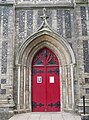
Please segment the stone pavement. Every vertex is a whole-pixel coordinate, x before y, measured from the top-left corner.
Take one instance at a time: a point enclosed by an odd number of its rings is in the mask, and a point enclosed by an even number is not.
[[[61,112],[32,112],[28,113],[20,114],[15,115],[11,118],[8,120],[81,120],[81,117],[79,115],[71,113]]]

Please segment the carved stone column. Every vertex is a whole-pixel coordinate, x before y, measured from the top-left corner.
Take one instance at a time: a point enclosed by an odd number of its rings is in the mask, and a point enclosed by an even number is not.
[[[21,72],[21,66],[22,65],[18,64],[18,100],[17,109],[20,110],[20,84]]]
[[[31,102],[31,66],[29,66],[29,107],[30,111],[32,111]]]
[[[74,83],[73,74],[73,70],[74,66],[75,65],[71,64],[71,79],[72,91],[72,109],[74,109]]]
[[[26,66],[24,66],[24,106],[23,106],[25,110],[26,106],[26,88],[25,90],[26,86]]]

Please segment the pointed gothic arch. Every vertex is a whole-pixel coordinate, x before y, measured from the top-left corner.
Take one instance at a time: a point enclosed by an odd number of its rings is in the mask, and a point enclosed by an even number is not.
[[[16,64],[21,64],[19,63],[24,62],[24,56],[28,56],[26,55],[27,53],[26,52],[28,51],[27,48],[30,47],[28,54],[33,48],[33,47],[37,47],[35,46],[43,41],[46,42],[44,41],[48,41],[47,39],[49,39],[47,37],[51,38],[49,40],[50,44],[51,43],[52,44],[55,40],[56,44],[55,47],[57,44],[61,47],[59,48],[65,49],[63,50],[64,52],[62,53],[65,53],[66,50],[68,55],[67,58],[69,55],[70,59],[69,57],[70,61],[70,63],[76,64],[75,63],[75,56],[73,50],[70,46],[68,42],[61,36],[58,35],[60,34],[58,34],[54,31],[52,29],[52,31],[46,28],[41,28],[43,29],[40,28],[36,33],[26,39],[25,42],[23,42],[19,49],[17,53],[16,62]],[[41,37],[42,39],[43,40],[40,39]],[[38,38],[39,41],[37,41]]]
[[[60,80],[61,98],[60,96],[61,104],[61,111],[64,110],[73,110],[74,108],[74,92],[73,73],[73,69],[75,62],[75,58],[74,53],[68,42],[63,38],[61,37],[56,33],[45,28],[43,28],[43,30],[38,31],[38,32],[31,36],[23,43],[22,44],[18,52],[16,60],[16,64],[18,67],[18,110],[23,109],[25,110],[28,109],[31,111],[32,111],[31,104],[31,79],[32,70],[31,65],[32,67],[32,61],[34,57],[34,56],[41,48],[46,47],[50,49],[50,50],[54,52],[58,59],[60,63]],[[23,103],[25,105],[22,107]]]

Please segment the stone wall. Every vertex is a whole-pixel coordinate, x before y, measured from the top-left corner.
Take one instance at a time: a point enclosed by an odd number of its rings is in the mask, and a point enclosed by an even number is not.
[[[84,81],[84,66],[83,51],[83,39],[88,39],[88,37],[89,33],[87,32],[89,28],[88,21],[89,21],[88,14],[89,16],[88,9],[89,9],[87,5],[82,6],[84,5],[78,6],[78,5],[74,8],[76,9],[72,8],[66,9],[68,8],[63,9],[57,8],[47,8],[47,15],[49,16],[48,23],[58,34],[64,37],[69,42],[75,53],[76,57],[77,71],[75,75],[75,82],[74,80],[75,86],[75,90],[76,96],[75,94],[75,99],[77,102],[77,104],[81,95],[82,97],[82,93],[85,92],[85,89],[82,89],[82,85],[80,84],[84,84],[81,82]],[[30,8],[30,10],[26,9],[16,9],[16,33],[17,33],[16,37],[19,37],[15,39],[19,42],[19,44],[16,46],[20,45],[20,42],[22,43],[27,37],[28,36],[36,31],[40,26],[42,22],[42,19],[39,17],[42,16],[42,9],[38,8],[34,9]],[[79,88],[80,85],[80,91],[79,93],[77,88]],[[28,19],[29,13],[31,17],[30,19],[30,16],[28,21]],[[30,27],[26,27],[29,26],[28,23],[31,24]],[[20,31],[20,29],[22,30],[24,31]],[[15,43],[17,44],[17,42]],[[51,17],[52,16],[54,17]]]
[[[33,8],[19,9],[17,7],[16,12],[16,24],[15,22],[16,26],[16,46],[19,47],[18,45],[19,45],[26,40],[26,38],[32,34],[32,33],[36,32],[39,27],[40,27],[42,22],[42,18],[41,17],[43,13],[42,12],[43,8],[35,8],[37,9]],[[67,39],[68,38],[72,38],[73,36],[72,24],[74,27],[73,16],[73,8],[69,9],[53,8],[49,8],[51,7],[47,8],[47,16],[49,17],[47,21],[50,27],[56,31],[60,35]]]
[[[13,10],[14,10],[12,5],[1,5],[0,8],[0,119],[6,119],[8,117],[8,113],[10,117],[11,112],[10,114],[9,111],[10,106],[12,109],[13,105],[13,71],[14,65],[13,67],[14,59],[14,34],[13,36],[14,28],[14,17],[13,19],[14,14]],[[3,118],[2,116],[3,114]],[[5,118],[4,117],[5,115]]]
[[[88,67],[88,61],[83,59],[88,59],[88,58],[83,57],[88,55],[87,54],[86,49],[87,45],[84,50],[83,48],[86,41],[87,42],[88,41],[89,31],[88,32],[89,26],[88,24],[89,20],[89,6],[88,8],[87,4],[81,4],[81,6],[78,4],[76,4],[75,8],[63,8],[55,7],[57,8],[48,7],[47,10],[47,16],[49,17],[47,20],[50,27],[54,30],[61,36],[65,38],[69,43],[71,47],[72,47],[76,57],[76,65],[75,74],[74,78],[75,78],[74,82],[75,90],[75,101],[76,105],[78,104],[80,97],[82,97],[83,93],[85,96],[85,93],[87,98],[88,96],[88,88],[83,88],[83,84],[85,83],[85,74],[89,75],[88,74],[88,72],[85,73],[85,71]],[[16,51],[20,46],[26,39],[28,37],[38,30],[37,29],[41,26],[42,21],[43,20],[39,17],[42,16],[42,8],[31,8],[31,6],[28,10],[28,8],[16,8],[16,44],[15,43]],[[85,84],[85,86],[88,87],[88,84]],[[84,62],[86,62],[85,66],[84,63]],[[87,90],[87,95],[86,93]]]

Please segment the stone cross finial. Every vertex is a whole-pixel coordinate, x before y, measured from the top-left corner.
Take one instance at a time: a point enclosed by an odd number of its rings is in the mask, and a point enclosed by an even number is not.
[[[46,14],[46,8],[43,8],[43,16],[41,16],[42,19],[44,23],[46,23],[48,18],[49,18]]]

